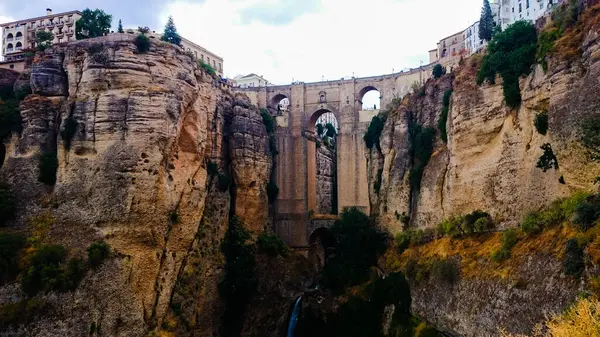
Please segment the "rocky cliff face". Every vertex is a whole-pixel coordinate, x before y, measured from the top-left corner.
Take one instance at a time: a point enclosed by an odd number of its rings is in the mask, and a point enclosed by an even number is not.
[[[6,335],[80,336],[88,334],[91,325],[102,326],[102,335],[141,336],[164,321],[172,302],[195,301],[185,307],[209,335],[219,320],[218,283],[223,262],[219,248],[231,213],[238,215],[253,229],[263,229],[267,220],[267,199],[265,188],[272,167],[267,132],[256,107],[251,106],[247,97],[233,95],[205,72],[181,49],[165,43],[152,43],[149,53],[139,54],[131,36],[115,34],[107,37],[76,42],[64,47],[52,48],[36,56],[31,69],[30,85],[33,91],[20,105],[24,131],[7,144],[7,152],[0,176],[14,187],[19,207],[17,216],[10,228],[27,234],[31,229],[31,218],[49,212],[54,220],[49,230],[49,242],[63,244],[74,255],[82,255],[92,241],[104,239],[110,246],[114,256],[95,273],[88,272],[82,284],[74,293],[47,296],[55,317],[37,320],[26,326],[10,327]],[[59,159],[55,186],[46,186],[38,181],[38,159],[43,153]],[[194,290],[199,297],[191,298],[177,289],[177,283],[200,282]],[[2,289],[0,305],[19,297],[18,287]],[[220,174],[209,175],[206,168],[215,163]],[[72,138],[64,131],[69,123],[76,125]],[[234,178],[230,186],[227,177]]]
[[[600,173],[600,165],[589,160],[579,140],[583,124],[591,117],[600,115],[600,36],[597,26],[584,35],[581,61],[568,64],[554,60],[546,73],[537,65],[530,75],[520,80],[522,103],[516,110],[505,106],[500,77],[495,85],[477,85],[474,79],[482,58],[476,56],[466,60],[455,72],[436,80],[429,80],[422,91],[405,98],[387,117],[380,140],[381,150],[374,148],[368,152],[371,204],[380,223],[394,233],[409,229],[434,228],[442,219],[479,210],[489,212],[500,228],[516,227],[526,213],[537,210],[555,200],[581,190],[593,192],[597,189],[593,182]],[[548,314],[563,311],[582,289],[580,284],[561,273],[562,253],[552,252],[556,246],[564,247],[565,233],[558,233],[550,246],[531,243],[526,254],[515,258],[515,268],[507,275],[485,275],[484,271],[499,268],[496,264],[485,265],[492,247],[480,254],[469,250],[484,244],[481,239],[467,245],[450,242],[445,247],[440,243],[425,245],[411,256],[422,264],[429,254],[454,261],[461,267],[462,278],[455,284],[449,285],[438,280],[417,282],[410,280],[414,312],[449,333],[464,336],[496,335],[500,327],[514,333],[527,333]],[[438,129],[444,91],[453,89],[446,126],[448,137],[447,143],[442,142],[438,131],[430,161],[425,167],[420,185],[417,189],[411,188],[409,176],[416,163],[411,153],[410,125],[415,124]],[[535,166],[543,152],[540,147],[549,142],[558,160],[559,168],[544,172]],[[547,135],[535,131],[534,120],[537,113],[547,112],[549,123]],[[550,290],[552,299],[540,301]],[[374,187],[380,180],[381,186],[378,193]]]
[[[476,86],[475,78],[480,58],[470,58],[455,73],[427,82],[423,92],[405,98],[401,104],[388,115],[380,140],[381,150],[371,149],[368,155],[371,187],[377,181],[377,172],[381,170],[381,186],[379,194],[371,188],[371,202],[381,224],[394,232],[403,230],[397,214],[410,214],[410,226],[416,228],[432,227],[443,219],[453,215],[465,214],[478,209],[485,210],[498,220],[503,227],[515,226],[524,214],[547,204],[559,197],[567,196],[578,190],[595,191],[593,181],[600,171],[600,165],[590,162],[578,140],[581,133],[581,126],[589,117],[599,114],[598,77],[600,70],[598,51],[600,44],[598,33],[592,30],[584,41],[582,63],[572,67],[555,67],[546,73],[537,65],[531,75],[520,80],[523,102],[518,109],[510,109],[504,103],[501,84]],[[409,183],[409,172],[414,163],[409,153],[410,146],[409,125],[413,123],[437,129],[444,93],[449,89],[453,89],[447,125],[448,143],[442,142],[438,134],[435,141],[433,154],[424,171],[420,187],[412,192]],[[543,152],[539,147],[545,143],[550,143],[559,163],[559,169],[544,172],[535,165]],[[547,110],[549,120],[548,135],[539,135],[534,126],[534,115]],[[558,182],[562,175],[565,183]]]

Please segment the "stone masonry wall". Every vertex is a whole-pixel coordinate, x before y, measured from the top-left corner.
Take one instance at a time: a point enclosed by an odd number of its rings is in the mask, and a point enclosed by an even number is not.
[[[331,148],[323,144],[317,148],[316,154],[317,172],[317,208],[319,214],[333,214],[335,210],[333,208],[335,195],[334,190],[336,187],[335,181],[336,167],[336,153],[335,148]]]

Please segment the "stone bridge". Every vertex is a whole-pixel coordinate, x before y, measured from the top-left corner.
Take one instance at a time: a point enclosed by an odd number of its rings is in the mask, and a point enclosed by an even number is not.
[[[354,205],[368,214],[369,208],[367,173],[367,166],[363,136],[372,118],[380,110],[362,110],[362,101],[364,94],[374,89],[380,92],[380,106],[385,107],[395,98],[400,98],[410,92],[413,83],[423,84],[431,75],[433,63],[414,70],[386,75],[332,81],[252,88],[236,88],[235,91],[244,93],[249,96],[252,102],[261,108],[267,108],[275,112],[280,101],[286,97],[290,104],[287,110],[276,117],[277,125],[276,135],[279,154],[276,159],[276,182],[279,188],[279,194],[275,206],[274,228],[277,234],[292,247],[305,250],[311,244],[313,232],[332,224],[333,220],[321,220],[317,211],[317,203],[315,123],[322,114],[330,112],[334,114],[338,122],[337,153],[337,202],[339,211]]]

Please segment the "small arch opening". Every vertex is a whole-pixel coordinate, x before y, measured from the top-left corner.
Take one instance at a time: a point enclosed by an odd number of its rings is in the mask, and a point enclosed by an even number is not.
[[[326,262],[328,255],[329,248],[334,247],[335,240],[333,235],[329,229],[324,227],[322,227],[317,229],[311,233],[309,240],[309,254],[308,258],[312,266],[318,271],[322,270]]]
[[[288,97],[282,94],[278,94],[272,98],[269,107],[278,115],[280,115],[284,113],[289,111],[290,103],[290,101]]]
[[[364,87],[359,94],[360,97],[360,101],[362,105],[362,110],[376,110],[381,109],[381,94],[378,89],[372,86]]]

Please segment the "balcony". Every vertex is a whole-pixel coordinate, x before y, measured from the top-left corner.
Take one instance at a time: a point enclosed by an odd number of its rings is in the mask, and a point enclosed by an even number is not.
[[[6,42],[9,43],[7,42],[12,42],[14,40],[11,36],[11,38],[6,38]]]

